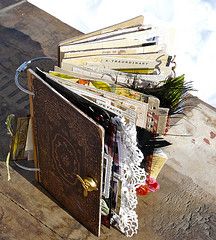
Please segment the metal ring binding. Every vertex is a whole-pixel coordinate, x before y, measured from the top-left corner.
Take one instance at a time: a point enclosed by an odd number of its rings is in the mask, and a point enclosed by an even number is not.
[[[32,59],[28,61],[26,61],[19,66],[16,71],[15,76],[15,83],[18,88],[23,92],[30,95],[34,95],[34,93],[26,89],[20,85],[19,81],[19,77],[20,73],[24,72],[31,63],[39,60],[57,60],[57,59],[49,57],[39,57]]]

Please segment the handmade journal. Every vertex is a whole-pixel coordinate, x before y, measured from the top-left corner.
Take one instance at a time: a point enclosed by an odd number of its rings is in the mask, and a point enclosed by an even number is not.
[[[175,70],[176,64],[173,55],[168,54],[166,44],[161,40],[157,27],[143,24],[143,17],[139,16],[128,21],[106,28],[61,42],[58,47],[59,55],[59,64],[49,71],[28,69],[28,83],[30,94],[30,115],[23,126],[23,131],[19,131],[21,124],[24,120],[20,120],[14,137],[16,144],[22,133],[22,144],[17,144],[13,151],[13,159],[17,159],[21,156],[34,158],[37,180],[72,216],[94,234],[99,236],[101,223],[107,227],[114,226],[127,236],[133,236],[138,230],[138,216],[136,209],[138,202],[137,195],[145,195],[150,192],[156,191],[159,187],[156,179],[167,159],[162,147],[170,145],[163,137],[169,129],[169,119],[172,114],[180,113],[183,109],[183,98],[190,88],[184,81],[184,75],[176,77]]]

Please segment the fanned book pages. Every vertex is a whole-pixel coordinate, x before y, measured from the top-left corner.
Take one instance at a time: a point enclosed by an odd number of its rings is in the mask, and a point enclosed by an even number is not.
[[[94,234],[99,236],[101,223],[108,227],[113,226],[129,237],[137,233],[139,217],[136,212],[137,202],[137,195],[143,195],[158,190],[159,186],[156,179],[167,159],[162,149],[171,144],[163,139],[169,128],[169,120],[171,115],[182,111],[183,97],[191,87],[184,82],[184,75],[176,77],[174,57],[166,52],[166,44],[162,40],[157,28],[143,23],[144,17],[140,16],[130,20],[100,30],[63,41],[59,45],[59,64],[47,72],[37,68],[36,71],[28,70],[28,76],[29,90],[34,94],[30,96],[30,123],[25,128],[27,139],[24,149],[28,153],[34,151],[34,159],[36,168],[38,169],[37,178],[44,188],[78,221]]]

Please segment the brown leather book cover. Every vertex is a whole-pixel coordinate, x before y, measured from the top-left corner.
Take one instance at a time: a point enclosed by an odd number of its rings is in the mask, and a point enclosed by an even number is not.
[[[72,215],[76,219],[95,235],[99,236],[100,232],[101,212],[101,197],[103,156],[104,142],[104,129],[77,108],[47,83],[38,76],[33,71],[29,70],[29,81],[35,96],[32,97],[31,111],[33,115],[33,129],[38,165],[40,169],[40,182],[48,192],[56,198],[58,202],[64,206]],[[76,174],[82,178],[89,177],[93,178],[97,184],[98,190],[88,192],[88,197],[84,196],[84,190],[82,185]]]

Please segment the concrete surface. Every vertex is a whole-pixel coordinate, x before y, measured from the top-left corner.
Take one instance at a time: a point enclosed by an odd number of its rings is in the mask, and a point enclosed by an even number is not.
[[[13,79],[16,68],[24,61],[36,56],[42,55],[57,56],[57,42],[80,33],[78,31],[66,25],[25,1],[11,0],[1,0],[0,5],[0,117],[1,124],[0,129],[0,185],[0,239],[5,240],[72,239],[76,240],[80,239],[92,240],[97,238],[90,233],[57,204],[35,181],[33,175],[16,168],[12,163],[11,174],[12,180],[8,183],[4,161],[9,142],[4,125],[5,117],[11,112],[24,113],[28,111],[28,99],[17,90],[13,83]],[[158,179],[162,189],[145,197],[140,197],[137,211],[139,215],[139,233],[132,239],[153,240],[216,240],[216,190],[215,186],[216,180],[216,147],[216,110],[194,97],[192,101],[195,107],[187,113],[187,117],[179,119],[166,138],[174,144],[166,149],[169,158]],[[109,229],[102,227],[101,240],[118,239],[128,239],[113,228]],[[188,135],[183,137],[173,135]]]
[[[166,149],[166,152],[170,158],[167,164],[175,170],[185,175],[190,177],[193,182],[198,185],[205,190],[210,194],[216,195],[216,109],[203,102],[199,100],[196,103],[196,107],[187,112],[187,116],[180,119],[175,126],[171,128],[167,137],[165,138],[169,141],[172,142],[173,146]],[[173,136],[171,135],[184,135],[182,136]],[[196,101],[194,97],[194,102]]]

